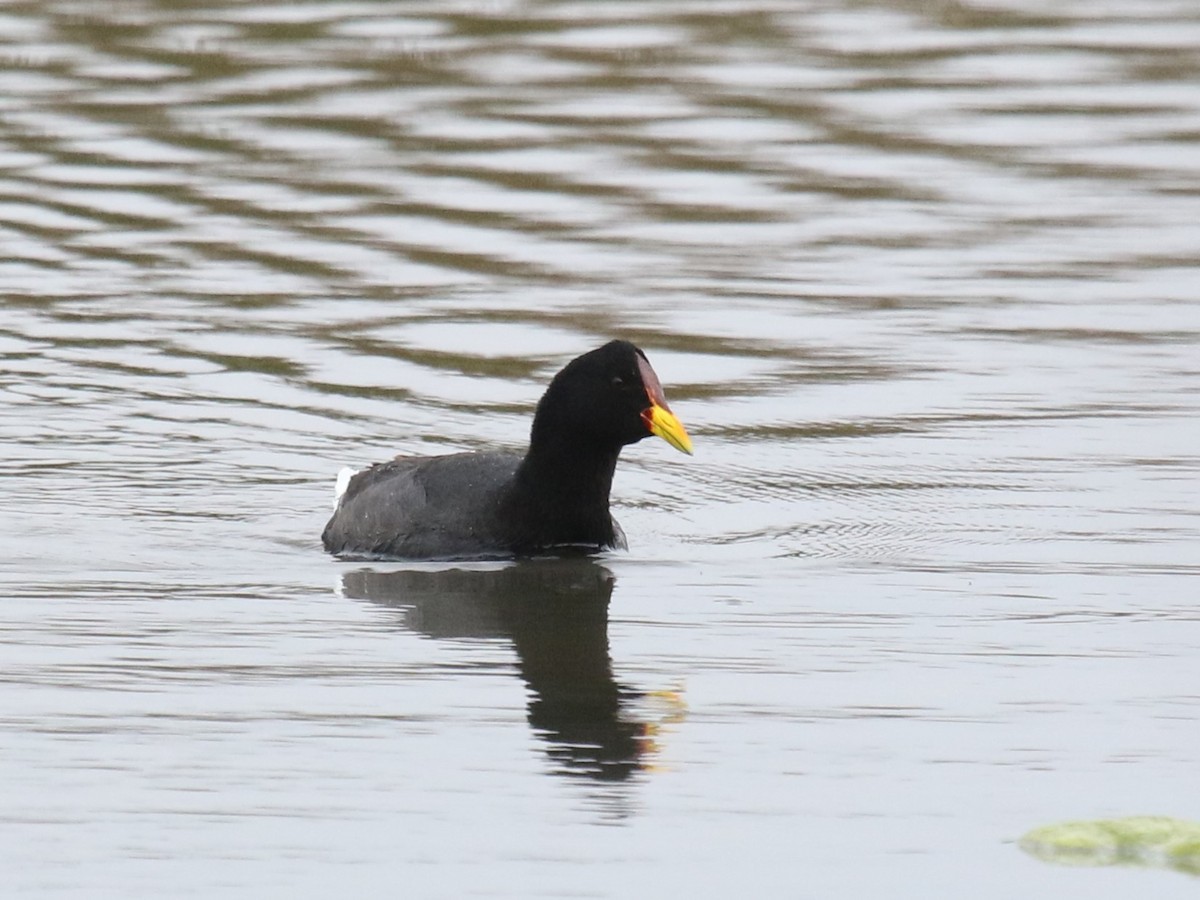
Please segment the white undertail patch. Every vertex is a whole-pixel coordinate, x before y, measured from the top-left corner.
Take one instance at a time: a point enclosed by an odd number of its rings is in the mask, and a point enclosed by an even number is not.
[[[336,511],[342,497],[347,490],[352,477],[356,474],[355,470],[349,467],[343,467],[338,473],[335,485],[335,493],[333,501],[333,507]]]

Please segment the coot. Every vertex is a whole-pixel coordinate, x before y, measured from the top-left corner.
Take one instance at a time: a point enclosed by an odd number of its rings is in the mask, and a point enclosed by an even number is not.
[[[642,351],[628,341],[613,341],[572,361],[552,379],[536,410],[526,452],[484,451],[433,457],[398,457],[339,480],[335,511],[321,535],[327,552],[346,557],[426,559],[502,558],[570,548],[593,550],[624,546],[624,536],[609,512],[609,493],[620,449],[653,434],[691,455],[691,441],[683,425],[669,409],[660,382]]]

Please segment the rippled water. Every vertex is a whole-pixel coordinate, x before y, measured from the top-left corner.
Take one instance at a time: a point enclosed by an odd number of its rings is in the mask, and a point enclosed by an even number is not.
[[[1196,882],[1181,873],[1058,867],[1021,855],[1015,838],[1052,820],[1158,814],[1196,819],[1200,549],[1200,11],[1191,2],[951,3],[77,3],[0,4],[0,454],[4,675],[0,691],[5,796],[0,823],[7,889],[14,896],[547,896],[972,896],[1191,896]],[[693,460],[651,441],[626,451],[613,493],[632,550],[591,559],[461,566],[337,563],[319,548],[335,470],[391,456],[521,443],[542,385],[567,359],[616,335],[643,345],[697,444]]]

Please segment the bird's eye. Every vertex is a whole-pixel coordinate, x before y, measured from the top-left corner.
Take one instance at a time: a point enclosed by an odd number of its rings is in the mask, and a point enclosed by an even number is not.
[[[623,376],[619,375],[614,375],[610,383],[615,387],[620,388],[626,387],[627,382]]]

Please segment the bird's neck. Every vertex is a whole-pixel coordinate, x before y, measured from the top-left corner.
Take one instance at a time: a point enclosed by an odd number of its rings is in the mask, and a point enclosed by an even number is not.
[[[546,494],[548,498],[561,498],[563,503],[576,507],[598,505],[607,510],[612,483],[620,449],[598,449],[580,442],[562,441],[543,441],[532,443],[516,474],[517,484],[524,490]]]
[[[613,539],[611,517],[609,511],[609,496],[620,449],[599,449],[582,441],[534,439],[515,476],[515,488],[529,506],[537,510],[540,523],[558,533],[573,535],[572,539],[582,543],[609,544]]]

